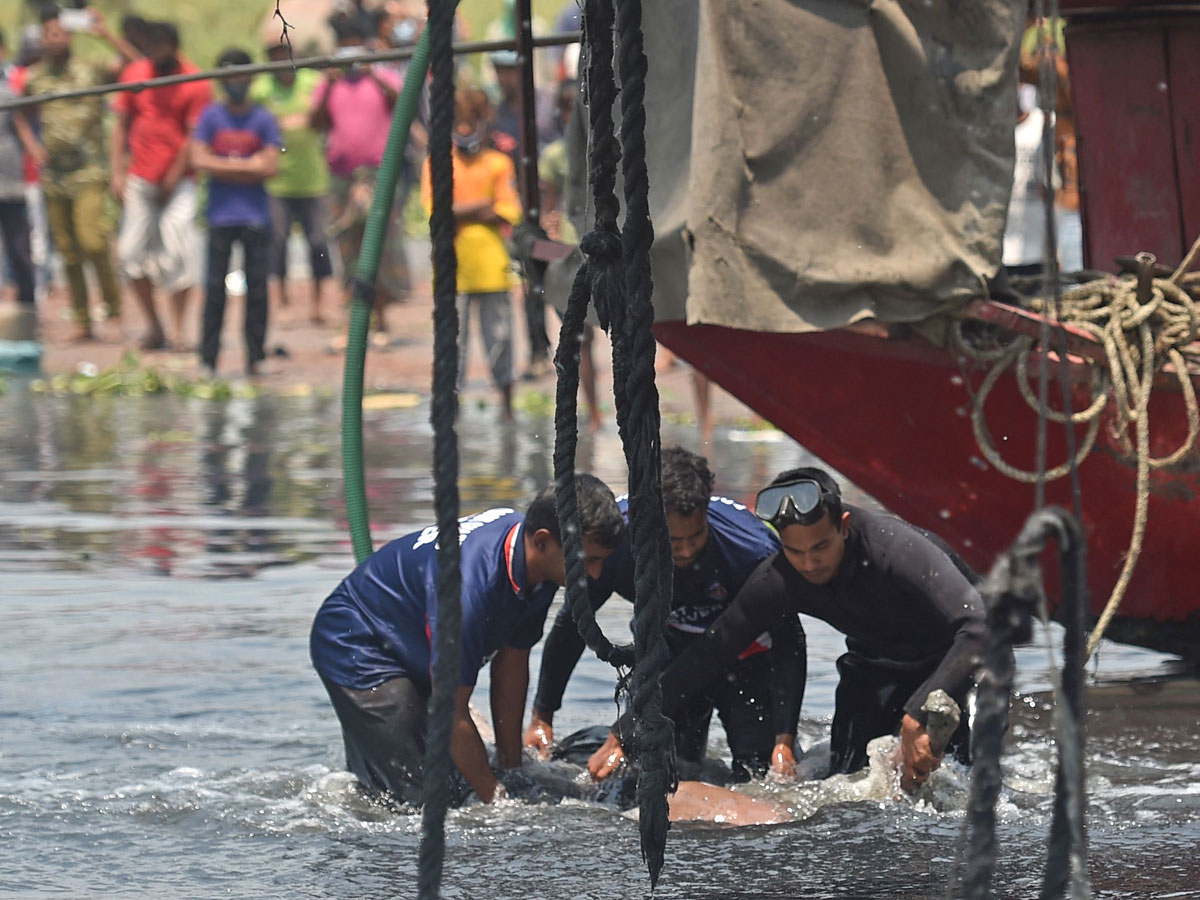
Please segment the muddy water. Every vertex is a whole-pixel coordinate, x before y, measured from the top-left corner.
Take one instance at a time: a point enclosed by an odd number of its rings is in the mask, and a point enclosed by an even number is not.
[[[393,897],[414,895],[418,818],[364,805],[341,769],[339,728],[307,659],[307,631],[316,605],[351,565],[341,508],[337,400],[311,397],[205,403],[176,398],[47,400],[32,398],[17,387],[0,400],[0,796],[0,895],[19,897]],[[816,785],[760,789],[794,809],[796,823],[742,830],[679,825],[671,832],[659,898],[942,896],[962,816],[966,775],[947,768],[927,803],[848,802]],[[1170,660],[1147,652],[1108,646],[1099,662],[1090,699],[1088,760],[1091,878],[1103,897],[1200,896],[1200,743],[1196,681],[1127,681],[1164,672]],[[450,817],[445,897],[614,898],[648,894],[634,823],[608,808],[570,804],[457,810]],[[1020,653],[1021,686],[1000,810],[998,896],[1034,896],[1049,822],[1052,768],[1045,651],[1035,646]],[[488,410],[466,408],[461,421],[464,512],[522,500],[550,477],[551,428],[548,419],[526,415],[517,427],[500,427]],[[367,412],[366,423],[372,518],[378,539],[427,522],[432,489],[427,409]],[[723,492],[743,499],[776,470],[807,459],[792,443],[721,429],[710,453]],[[809,622],[810,673],[801,730],[805,743],[821,741],[832,713],[833,663],[843,646],[836,634]],[[612,676],[604,665],[585,659],[573,680],[558,726],[563,730],[607,720],[612,713]],[[584,439],[579,462],[619,488],[624,475],[614,435]],[[611,603],[602,622],[615,635],[627,628],[628,609]],[[669,427],[667,438],[696,446],[691,429]]]

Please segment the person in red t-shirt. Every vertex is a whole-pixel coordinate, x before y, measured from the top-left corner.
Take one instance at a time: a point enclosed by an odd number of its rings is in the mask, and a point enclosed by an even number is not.
[[[118,255],[122,272],[131,281],[149,327],[142,341],[143,349],[162,349],[168,339],[155,309],[153,277],[171,296],[171,343],[176,350],[183,350],[183,328],[189,292],[200,280],[200,243],[196,225],[197,189],[189,167],[189,137],[203,109],[212,100],[209,82],[202,81],[118,94],[113,104],[117,117],[111,143],[111,182],[113,193],[125,205],[118,242]],[[180,55],[178,30],[169,23],[152,22],[147,25],[146,43],[147,57],[128,64],[119,78],[124,83],[199,70]]]

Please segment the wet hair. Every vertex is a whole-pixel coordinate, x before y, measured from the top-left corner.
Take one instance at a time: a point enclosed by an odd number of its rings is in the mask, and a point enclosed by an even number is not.
[[[178,29],[173,23],[162,21],[152,21],[146,23],[145,32],[145,43],[149,46],[164,44],[168,45],[174,50],[178,50],[180,46],[180,39]]]
[[[253,61],[251,57],[245,50],[238,48],[230,48],[223,51],[217,61],[217,67],[235,66],[251,64]]]
[[[58,19],[61,11],[59,6],[55,3],[45,3],[39,9],[40,22],[44,24],[47,22]]]
[[[840,524],[843,510],[840,489],[834,479],[823,469],[816,467],[800,467],[783,471],[771,481],[768,487],[804,479],[809,479],[816,482],[821,487],[825,508],[830,514],[835,527]]]
[[[677,446],[664,449],[661,455],[663,497],[666,513],[689,517],[707,507],[712,493],[715,477],[709,468],[707,459]]]
[[[575,475],[575,483],[583,534],[607,549],[615,548],[625,534],[625,522],[611,491],[602,481],[590,474],[580,472]],[[545,528],[561,543],[561,531],[558,519],[553,486],[541,490],[527,509],[525,523],[529,534]]]

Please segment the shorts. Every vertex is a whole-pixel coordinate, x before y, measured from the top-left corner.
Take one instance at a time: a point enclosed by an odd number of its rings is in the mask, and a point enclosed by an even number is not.
[[[137,176],[129,176],[123,199],[124,207],[117,248],[121,272],[128,279],[148,278],[166,291],[174,293],[195,286],[201,279],[201,258],[199,234],[195,221],[197,213],[197,187],[192,179],[182,179],[165,202],[159,200],[159,186]]]

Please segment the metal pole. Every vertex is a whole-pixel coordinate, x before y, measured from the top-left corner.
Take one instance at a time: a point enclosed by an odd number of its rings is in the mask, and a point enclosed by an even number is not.
[[[538,141],[536,115],[536,100],[534,82],[534,63],[531,12],[531,0],[516,0],[514,7],[515,42],[521,77],[519,93],[521,132],[521,182],[525,221],[535,229],[540,228],[540,210],[538,172]],[[535,288],[540,292],[540,284]]]
[[[324,56],[237,66],[229,66],[197,72],[156,78],[138,82],[114,83],[67,91],[54,92],[11,100],[0,103],[0,111],[23,108],[57,100],[74,99],[120,92],[139,92],[143,90],[203,80],[221,80],[233,77],[302,68],[324,69],[346,67],[356,63],[367,63],[410,59],[415,51],[415,46],[360,54],[352,57]],[[453,45],[453,54],[458,55],[517,49],[517,44],[512,40],[466,42]],[[530,44],[533,48],[559,46],[579,42],[580,32],[532,38]]]

